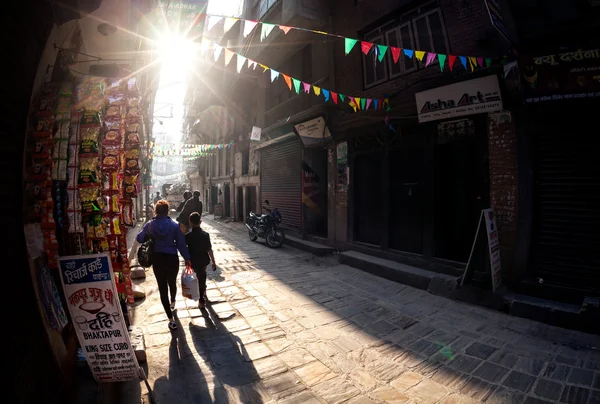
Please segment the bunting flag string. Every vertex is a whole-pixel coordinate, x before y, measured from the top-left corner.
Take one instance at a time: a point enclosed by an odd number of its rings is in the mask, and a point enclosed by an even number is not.
[[[224,144],[153,144],[152,149],[151,156],[154,157],[176,156],[193,157],[201,157],[210,155],[219,150],[225,149],[229,149],[235,144],[232,142]]]
[[[224,33],[228,32],[239,20],[243,25],[243,35],[246,39],[260,23],[260,42],[264,41],[277,26],[285,35],[291,30],[295,30],[309,32],[320,35],[343,39],[345,43],[345,54],[349,55],[359,41],[360,47],[362,53],[366,55],[373,52],[380,63],[383,63],[386,55],[389,49],[395,64],[399,62],[401,54],[411,59],[415,56],[419,62],[424,62],[426,67],[433,63],[437,57],[441,71],[443,72],[447,61],[447,66],[451,72],[454,69],[457,58],[466,70],[473,71],[478,68],[489,68],[492,64],[492,57],[472,56],[461,56],[445,54],[440,54],[433,52],[396,47],[364,41],[336,34],[306,28],[282,25],[228,16],[210,14],[206,14],[208,22],[208,30],[210,30],[218,23],[224,19]]]
[[[338,105],[345,102],[347,97],[350,105],[355,112],[368,110],[372,104],[375,111],[385,106],[386,110],[390,110],[389,99],[385,98],[373,99],[375,98],[368,98],[352,97],[305,82],[299,79],[273,69],[263,64],[259,63],[262,68],[264,73],[270,70],[270,80],[272,84],[282,76],[289,90],[293,91],[297,94],[303,93],[308,94],[314,93],[317,97],[323,96],[326,102],[332,101],[334,104]],[[235,55],[237,59],[237,72],[241,73],[242,68],[247,65],[250,69],[250,60],[244,56],[227,48],[222,47],[212,41],[212,46],[222,48],[225,54],[225,65],[230,64]],[[215,63],[219,59],[214,59]],[[216,55],[217,51],[212,53]],[[255,64],[258,62],[251,62]]]

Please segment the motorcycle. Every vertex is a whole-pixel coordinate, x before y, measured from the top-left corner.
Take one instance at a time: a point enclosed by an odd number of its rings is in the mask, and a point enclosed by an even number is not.
[[[256,241],[258,237],[265,238],[267,245],[271,248],[277,248],[281,247],[285,238],[285,235],[282,229],[278,226],[282,221],[282,217],[277,208],[271,209],[268,199],[264,201],[266,205],[262,207],[268,214],[259,215],[250,211],[245,224],[248,229],[250,241]]]

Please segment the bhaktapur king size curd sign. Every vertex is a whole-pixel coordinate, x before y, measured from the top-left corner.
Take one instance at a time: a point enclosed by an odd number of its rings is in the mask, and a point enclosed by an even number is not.
[[[100,254],[59,257],[60,275],[67,304],[78,339],[94,377],[99,382],[125,381],[135,379],[140,379],[140,369],[131,344],[125,320],[121,308],[116,288],[109,254]]]

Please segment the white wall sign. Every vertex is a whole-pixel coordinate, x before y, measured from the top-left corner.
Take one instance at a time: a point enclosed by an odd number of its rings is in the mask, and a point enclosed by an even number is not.
[[[305,146],[309,146],[317,144],[322,144],[323,139],[331,137],[331,135],[327,126],[326,125],[324,118],[320,117],[294,126],[296,130],[300,136]]]
[[[60,275],[67,304],[79,342],[85,355],[90,369],[98,382],[111,382],[141,379],[140,368],[131,344],[125,320],[123,316],[115,283],[109,253],[73,256],[59,258]]]
[[[415,94],[416,99],[418,118],[420,123],[462,116],[499,111],[503,109],[503,105],[497,76],[492,75],[481,78],[466,81],[449,85],[418,93]]]
[[[253,126],[251,134],[250,139],[256,141],[260,141],[261,137],[261,132],[262,132],[261,128],[254,126]]]
[[[482,213],[483,213],[485,219],[487,234],[489,253],[492,282],[493,293],[501,286],[502,278],[500,260],[500,248],[497,227],[493,209],[484,209]]]

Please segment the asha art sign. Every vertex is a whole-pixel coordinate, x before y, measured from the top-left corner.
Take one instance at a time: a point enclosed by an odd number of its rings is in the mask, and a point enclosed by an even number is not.
[[[132,347],[116,289],[109,254],[100,254],[63,257],[59,258],[60,275],[68,308],[81,346],[90,368],[97,382],[113,382],[140,379],[140,369]]]
[[[469,115],[499,111],[503,109],[503,105],[497,76],[491,75],[485,77],[461,82],[418,93],[416,93],[416,102],[419,122],[421,123]]]

